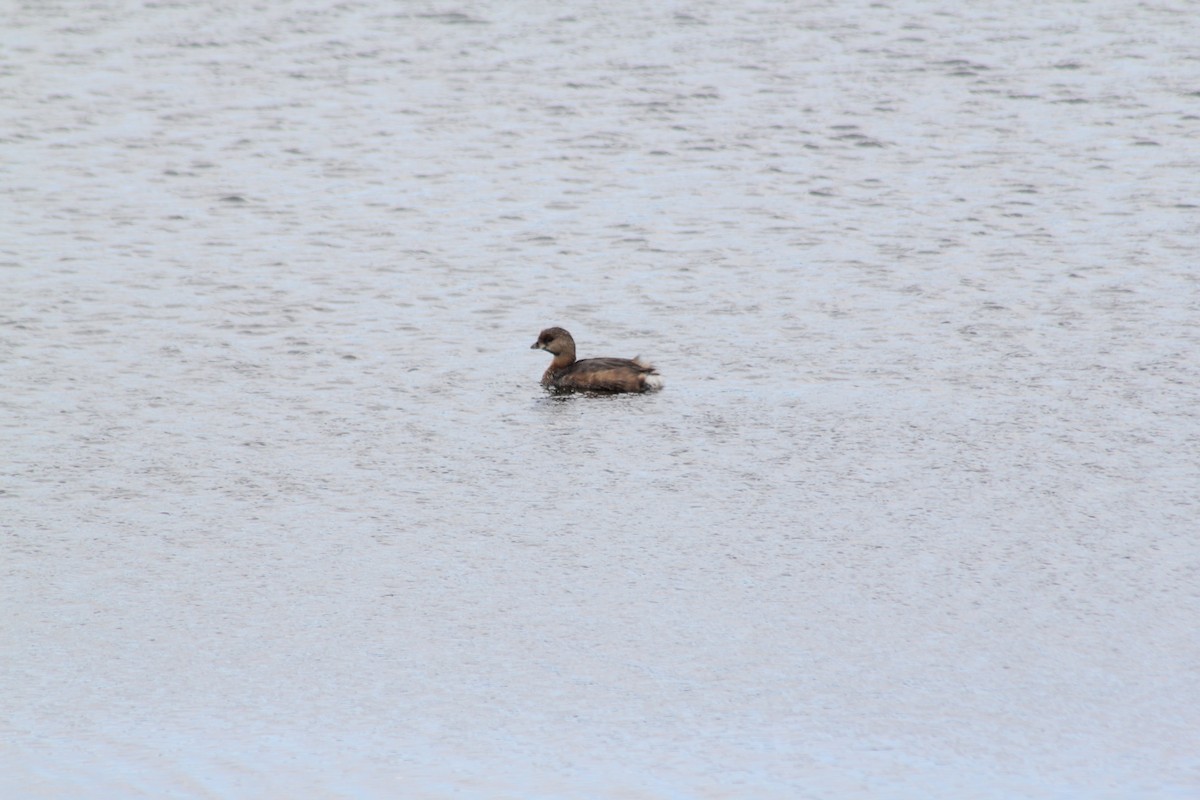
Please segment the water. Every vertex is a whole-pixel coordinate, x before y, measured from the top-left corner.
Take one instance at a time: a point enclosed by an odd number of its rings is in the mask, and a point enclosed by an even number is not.
[[[1198,283],[1200,67],[1188,4],[695,3],[673,9],[631,4],[293,2],[253,6],[182,2],[10,6],[0,27],[3,146],[0,342],[4,636],[0,789],[6,797],[1192,797],[1200,788],[1200,640]],[[555,399],[537,385],[549,357],[527,346],[550,324],[570,328],[583,356],[641,356],[659,366],[668,388],[655,396]]]

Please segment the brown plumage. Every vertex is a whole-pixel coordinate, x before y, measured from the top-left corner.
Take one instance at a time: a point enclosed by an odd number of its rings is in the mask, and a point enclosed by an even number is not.
[[[592,358],[577,361],[575,343],[570,333],[559,327],[551,327],[542,331],[531,349],[542,349],[555,356],[541,380],[542,385],[552,390],[564,392],[576,391],[613,393],[626,392],[643,392],[661,389],[664,383],[654,367],[637,359],[605,358]]]

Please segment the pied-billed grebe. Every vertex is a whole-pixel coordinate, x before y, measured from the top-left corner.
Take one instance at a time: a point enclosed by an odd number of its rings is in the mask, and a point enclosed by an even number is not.
[[[605,392],[609,393],[654,391],[662,388],[663,381],[654,367],[637,359],[605,358],[591,358],[577,361],[575,343],[570,333],[559,327],[552,327],[542,331],[531,349],[542,349],[555,356],[541,380],[542,385],[552,390],[561,391]]]

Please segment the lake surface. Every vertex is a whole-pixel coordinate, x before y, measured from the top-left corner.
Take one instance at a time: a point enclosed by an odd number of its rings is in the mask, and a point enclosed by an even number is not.
[[[164,2],[8,5],[0,29],[0,386],[0,709],[0,795],[45,798],[1192,798],[1200,791],[1200,70],[1195,7],[1186,3],[790,3],[274,2]],[[550,324],[570,329],[583,356],[641,356],[659,367],[667,389],[651,396],[552,398],[537,383],[549,356],[528,346]]]

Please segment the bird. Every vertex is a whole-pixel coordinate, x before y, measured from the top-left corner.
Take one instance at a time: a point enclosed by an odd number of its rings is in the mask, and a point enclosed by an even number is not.
[[[542,377],[541,385],[555,392],[640,393],[660,390],[665,384],[655,367],[636,358],[630,359],[605,357],[576,360],[576,346],[572,335],[560,326],[543,329],[530,349],[542,349],[555,356]]]

